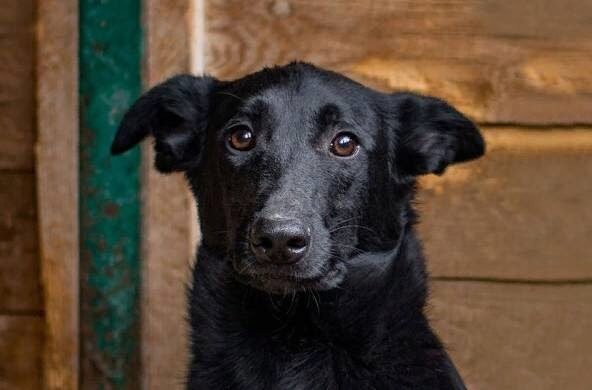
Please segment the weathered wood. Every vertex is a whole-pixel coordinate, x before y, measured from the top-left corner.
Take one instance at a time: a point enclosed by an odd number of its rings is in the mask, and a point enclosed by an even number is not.
[[[44,389],[76,389],[78,385],[79,332],[78,317],[79,268],[78,225],[78,70],[77,64],[78,10],[76,0],[46,0],[38,2],[37,81],[38,102],[37,115],[38,134],[37,147],[37,178],[41,263],[46,319],[44,361]]]
[[[39,312],[43,309],[41,297],[41,286],[39,276],[38,247],[35,193],[35,176],[31,173],[19,173],[0,171],[0,312]]]
[[[592,183],[592,129],[552,130],[526,130],[491,128],[485,131],[489,151],[481,160],[453,167],[442,176],[427,176],[422,179],[419,207],[422,222],[418,228],[424,241],[432,275],[440,277],[464,277],[539,280],[571,280],[592,279]]]
[[[39,316],[17,315],[19,316],[0,315],[0,389],[36,390],[42,388],[42,377],[41,360],[43,340],[43,318]]]
[[[435,282],[433,286],[430,315],[433,324],[448,348],[466,382],[469,389],[491,390],[504,389],[546,390],[565,389],[592,389],[592,338],[589,333],[592,328],[592,285],[576,285],[556,286],[461,282]]]
[[[414,2],[406,0],[334,1],[288,0],[262,1],[212,1],[207,1],[207,71],[222,78],[233,78],[258,69],[262,66],[285,63],[292,60],[305,60],[343,72],[362,82],[387,90],[412,89],[446,98],[480,122],[561,123],[592,123],[592,74],[589,70],[592,66],[592,1],[572,1],[540,0],[519,2],[476,0],[443,1],[437,0]]]
[[[0,143],[0,169],[23,170],[33,170],[34,119],[34,99],[35,95],[34,86],[34,16],[33,1],[29,0],[19,1],[12,0],[3,2],[0,12],[0,127],[2,131],[2,139]]]
[[[185,290],[189,277],[189,265],[195,249],[191,245],[191,226],[198,222],[191,220],[189,210],[195,206],[184,179],[180,174],[163,176],[154,170],[152,147],[149,143],[143,146],[143,168],[142,189],[143,193],[142,280],[142,380],[144,389],[168,389],[181,388],[186,376],[188,345]],[[144,3],[146,40],[145,85],[151,86],[175,74],[189,71],[190,55],[190,1],[149,0]]]

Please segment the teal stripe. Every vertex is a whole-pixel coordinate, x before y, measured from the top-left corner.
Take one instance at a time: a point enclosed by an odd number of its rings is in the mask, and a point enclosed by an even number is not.
[[[123,113],[138,96],[141,89],[141,17],[140,0],[80,0],[79,84],[80,88],[80,212],[81,256],[81,360],[83,388],[137,388],[139,381],[139,296],[140,270],[139,257],[140,235],[140,153],[137,148],[121,157],[109,156],[109,146]]]

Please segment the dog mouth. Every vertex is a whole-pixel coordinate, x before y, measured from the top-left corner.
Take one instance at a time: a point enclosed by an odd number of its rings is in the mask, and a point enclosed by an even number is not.
[[[239,281],[257,289],[276,294],[287,294],[298,291],[325,290],[331,289],[338,286],[343,278],[343,267],[336,263],[335,265],[327,267],[327,269],[313,275],[302,275],[297,272],[283,272],[264,270],[252,270],[248,272],[234,272]]]

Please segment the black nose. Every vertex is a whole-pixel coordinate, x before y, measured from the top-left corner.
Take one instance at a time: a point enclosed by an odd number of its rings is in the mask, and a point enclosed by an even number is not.
[[[258,260],[268,262],[289,264],[294,263],[301,259],[307,251],[310,241],[310,232],[302,223],[294,219],[283,219],[259,218],[253,225],[251,229],[250,240],[253,252]]]

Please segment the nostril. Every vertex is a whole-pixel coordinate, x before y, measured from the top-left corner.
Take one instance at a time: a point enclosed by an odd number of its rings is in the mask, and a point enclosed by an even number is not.
[[[292,238],[287,241],[287,245],[290,249],[294,249],[296,250],[301,249],[307,246],[308,244],[306,238],[302,237],[296,237]]]

